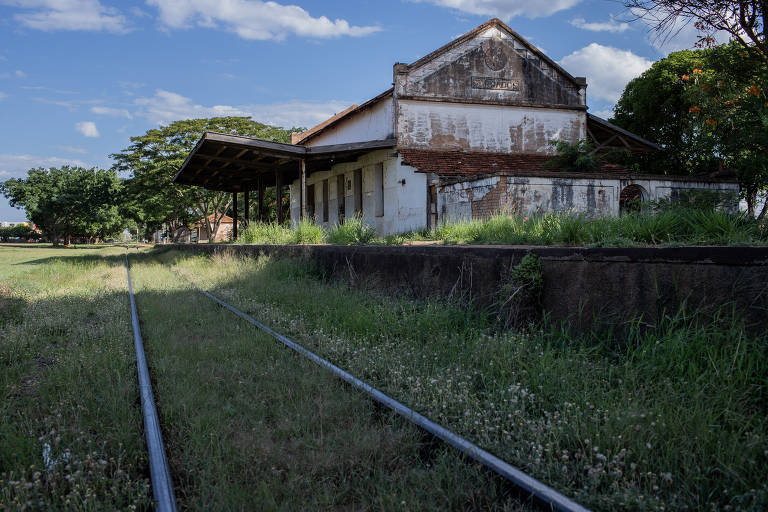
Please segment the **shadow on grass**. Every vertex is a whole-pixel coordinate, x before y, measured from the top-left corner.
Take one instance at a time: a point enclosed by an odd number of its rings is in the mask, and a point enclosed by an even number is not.
[[[482,446],[597,510],[653,509],[661,503],[673,508],[718,509],[728,505],[734,492],[746,509],[768,505],[768,487],[764,483],[767,402],[768,347],[765,335],[747,333],[741,312],[728,306],[700,309],[671,309],[652,325],[631,324],[575,334],[566,325],[535,329],[524,335],[498,331],[450,303],[435,299],[418,302],[368,293],[314,277],[300,261],[268,259],[257,261],[230,256],[211,257],[177,251],[156,253],[162,263],[177,264],[202,287],[433,419],[448,415],[444,425],[473,440],[483,439]],[[599,481],[591,476],[596,465],[605,472]],[[432,457],[428,443],[421,451],[426,460]],[[734,478],[722,475],[738,475],[739,490],[733,491]],[[450,392],[460,382],[455,402]],[[219,274],[216,267],[233,267]]]

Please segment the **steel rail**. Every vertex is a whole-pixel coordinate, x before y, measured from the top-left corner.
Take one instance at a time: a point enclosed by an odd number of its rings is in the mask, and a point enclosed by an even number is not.
[[[150,472],[153,496],[156,504],[156,509],[160,512],[176,512],[177,510],[172,481],[161,432],[159,419],[153,395],[136,306],[133,291],[130,273],[130,265],[126,248],[125,260],[129,292],[134,340],[137,363],[139,385],[146,438],[149,456]]]
[[[186,281],[200,292],[223,307],[272,336],[288,347],[311,360],[317,365],[330,371],[338,377],[365,393],[378,402],[477,461],[551,507],[562,512],[590,512],[586,508],[518,469],[453,432],[431,420],[328,361],[283,335],[278,333],[249,315],[204,290],[174,270],[177,276]]]

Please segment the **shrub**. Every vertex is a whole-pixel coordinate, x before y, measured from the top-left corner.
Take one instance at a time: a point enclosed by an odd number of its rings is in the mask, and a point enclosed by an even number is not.
[[[312,220],[306,219],[302,219],[299,223],[293,233],[293,242],[297,244],[315,244],[324,243],[326,236],[326,232],[322,227],[316,224]]]
[[[251,222],[238,238],[237,242],[245,244],[262,244],[275,245],[292,243],[294,239],[294,235],[290,228],[275,222],[271,223]]]
[[[360,216],[356,216],[349,219],[343,224],[332,227],[327,235],[327,241],[332,244],[343,245],[358,245],[371,243],[374,239],[376,235],[376,229],[365,223]]]
[[[580,140],[574,143],[560,140],[552,140],[548,143],[555,148],[557,155],[544,163],[544,167],[552,167],[565,172],[594,172],[600,170],[601,157],[594,153],[594,145],[586,140]]]

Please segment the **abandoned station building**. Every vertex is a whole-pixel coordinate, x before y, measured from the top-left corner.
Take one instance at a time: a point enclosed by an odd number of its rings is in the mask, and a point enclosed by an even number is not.
[[[235,205],[239,192],[258,190],[261,200],[264,186],[289,186],[292,224],[304,216],[328,227],[358,214],[382,236],[434,226],[446,220],[481,218],[500,212],[528,215],[538,212],[567,211],[597,216],[619,215],[623,199],[655,200],[698,189],[738,193],[737,181],[719,178],[638,174],[616,165],[603,164],[598,173],[575,173],[542,166],[553,155],[552,139],[574,142],[587,138],[601,151],[618,148],[640,153],[660,149],[654,144],[587,112],[587,80],[570,74],[496,18],[491,20],[412,64],[394,64],[393,87],[365,103],[351,107],[304,133],[292,135],[292,145],[206,132],[175,178],[177,182],[234,192]]]

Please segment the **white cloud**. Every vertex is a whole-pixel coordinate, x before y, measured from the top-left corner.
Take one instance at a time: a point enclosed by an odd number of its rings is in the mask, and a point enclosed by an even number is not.
[[[699,39],[701,34],[695,26],[693,21],[680,17],[675,18],[665,33],[658,33],[653,31],[653,27],[668,16],[661,10],[656,10],[643,16],[636,10],[630,10],[631,14],[635,16],[645,25],[648,30],[648,42],[662,54],[667,55],[672,52],[689,49],[695,49],[695,46]],[[727,32],[719,31],[714,34],[716,44],[721,44],[726,42],[731,38]]]
[[[612,118],[614,114],[614,109],[610,108],[606,109],[593,111],[590,108],[590,112],[598,117],[602,118],[607,120],[608,119]]]
[[[15,15],[14,19],[23,25],[29,28],[46,31],[66,30],[85,31],[102,31],[118,33],[124,33],[128,31],[126,18],[115,9],[103,6],[99,0],[0,0],[0,4],[21,8],[27,11]]]
[[[652,61],[628,51],[601,45],[595,42],[564,57],[559,63],[574,76],[586,76],[588,86],[586,95],[613,103],[617,102],[627,83],[632,79],[638,76],[652,65]]]
[[[588,22],[583,18],[576,18],[571,21],[571,25],[581,29],[598,32],[622,33],[630,28],[629,24],[625,22],[618,22],[612,14],[608,22]]]
[[[195,25],[208,28],[218,28],[233,32],[243,39],[256,40],[283,40],[289,33],[304,37],[329,38],[344,36],[364,36],[381,30],[376,26],[354,26],[344,19],[331,20],[324,16],[314,18],[304,9],[295,5],[282,5],[272,1],[265,2],[258,0],[147,0],[148,4],[158,7],[162,24],[169,28],[178,29],[185,29]]]
[[[90,112],[99,115],[103,115],[117,117],[123,117],[129,119],[133,117],[129,111],[125,109],[120,109],[108,107],[100,106],[91,107]]]
[[[79,122],[75,124],[76,130],[86,137],[92,138],[96,138],[100,136],[99,132],[94,122],[90,121],[85,121],[83,122]]]
[[[24,78],[26,77],[26,73],[20,70],[16,70],[14,73],[14,75],[18,78]]]
[[[87,167],[87,164],[81,161],[57,157],[44,157],[26,154],[0,154],[0,180],[25,177],[29,169],[41,167],[59,167],[65,165]]]
[[[8,95],[5,93],[1,91],[0,92],[0,101],[1,101],[6,98],[7,98]]]
[[[2,55],[0,55],[0,61],[6,61],[8,60],[6,56]]]
[[[194,103],[191,99],[173,92],[158,89],[153,97],[136,99],[135,104],[138,108],[136,115],[145,118],[155,124],[168,124],[174,121],[178,120],[219,116],[250,116],[255,120],[262,123],[285,127],[301,126],[308,127],[313,126],[348,107],[351,103],[342,101],[316,102],[292,101],[269,104],[256,104],[235,106],[223,105],[206,106]]]
[[[87,154],[87,150],[83,148],[71,146],[65,146],[54,146],[53,149],[69,153],[78,154]]]
[[[559,11],[570,8],[578,4],[582,0],[551,0],[547,1],[539,0],[534,1],[528,0],[414,0],[418,1],[426,1],[442,7],[452,8],[464,12],[477,15],[495,16],[505,20],[522,15],[531,18],[549,16]]]

